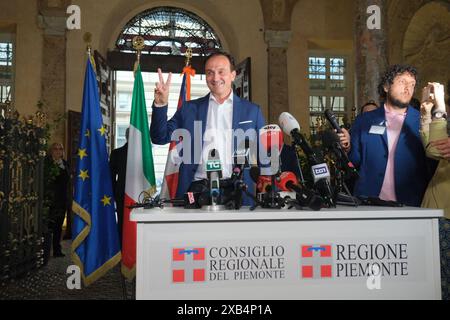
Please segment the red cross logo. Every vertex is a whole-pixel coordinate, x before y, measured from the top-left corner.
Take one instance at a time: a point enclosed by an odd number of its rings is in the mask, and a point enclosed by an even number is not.
[[[332,276],[332,266],[333,262],[332,253],[332,249],[331,245],[301,245],[301,278],[305,279],[312,278],[310,279],[331,278]]]
[[[205,248],[174,248],[172,251],[172,283],[184,283],[205,282],[205,271],[206,265],[205,252]]]

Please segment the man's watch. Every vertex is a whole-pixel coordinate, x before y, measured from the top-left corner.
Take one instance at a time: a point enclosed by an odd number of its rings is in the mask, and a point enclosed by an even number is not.
[[[436,111],[438,112],[434,112],[432,115],[433,118],[438,119],[444,118],[445,119],[447,118],[447,114],[446,113],[441,111]]]

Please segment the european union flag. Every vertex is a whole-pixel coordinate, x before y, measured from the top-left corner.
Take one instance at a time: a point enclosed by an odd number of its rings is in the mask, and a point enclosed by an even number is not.
[[[102,121],[96,77],[90,59],[88,59],[86,68],[82,106],[82,117],[79,148],[77,152],[78,156],[75,186],[74,200],[72,206],[74,213],[73,227],[72,260],[80,267],[84,284],[88,285],[102,276],[119,262],[121,258],[119,243],[112,188],[112,182],[110,174],[106,144],[106,131]]]

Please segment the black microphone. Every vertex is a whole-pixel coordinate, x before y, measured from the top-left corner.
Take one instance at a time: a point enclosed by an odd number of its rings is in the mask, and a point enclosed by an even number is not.
[[[241,142],[234,152],[232,157],[233,159],[233,173],[235,173],[235,168],[239,168],[241,174],[243,171],[243,169],[249,167],[250,150],[249,147],[249,139],[247,136],[244,141],[241,141]]]
[[[222,177],[222,168],[219,153],[217,149],[211,149],[208,158],[206,165],[206,170],[208,179],[210,183],[210,189],[211,203],[213,206],[218,204],[218,202],[220,195],[220,180]]]
[[[250,169],[250,176],[253,181],[253,182],[257,183],[260,175],[260,168],[256,166],[252,166]]]
[[[187,191],[183,196],[183,199],[177,199],[177,204],[184,206],[185,209],[201,208],[204,206],[210,205],[211,199],[209,186],[209,182],[206,178],[202,180],[199,180],[192,183]]]
[[[326,108],[324,112],[325,116],[331,125],[337,132],[338,133],[344,133],[339,125],[337,120],[334,114],[331,110],[327,109]]]
[[[238,209],[242,207],[243,193],[249,194],[248,187],[243,180],[244,169],[249,166],[249,155],[250,151],[249,147],[249,137],[245,137],[245,140],[241,140],[240,144],[235,150],[232,156],[233,164],[232,173],[230,178],[221,181],[222,195],[222,202],[227,208],[232,209]]]
[[[280,190],[285,191],[294,191],[301,206],[307,206],[313,210],[316,211],[321,209],[323,203],[321,198],[312,191],[297,184],[297,178],[293,172],[282,172],[277,182],[277,186]]]
[[[306,156],[309,164],[311,167],[315,185],[326,202],[331,206],[335,207],[335,201],[331,190],[329,169],[327,164],[320,158],[316,154],[309,145],[303,136],[300,132],[300,126],[297,120],[288,112],[282,112],[279,118],[280,127],[282,128],[283,132],[291,136],[296,144],[302,149]]]
[[[336,155],[341,165],[342,169],[347,173],[349,177],[359,177],[358,172],[353,164],[349,159],[346,152],[342,149],[339,138],[335,132],[330,130],[325,130],[322,135],[322,145]]]

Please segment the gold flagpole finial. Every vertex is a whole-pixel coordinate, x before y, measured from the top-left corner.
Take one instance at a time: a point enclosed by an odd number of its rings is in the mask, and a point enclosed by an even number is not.
[[[192,50],[191,48],[187,48],[186,52],[185,53],[186,60],[185,61],[185,65],[186,67],[190,65],[191,64],[191,60],[193,55],[192,54]]]
[[[86,50],[90,61],[94,69],[95,71],[96,69],[96,67],[94,57],[92,53],[91,43],[92,41],[92,35],[90,32],[86,32],[83,37],[83,39],[86,44]]]
[[[133,47],[137,52],[137,59],[134,66],[134,73],[137,69],[137,67],[140,63],[140,61],[141,51],[144,49],[145,45],[145,39],[141,36],[135,36],[132,41]]]
[[[91,54],[91,46],[92,38],[92,34],[88,32],[86,32],[83,37],[83,39],[86,44],[87,51],[90,56]]]

